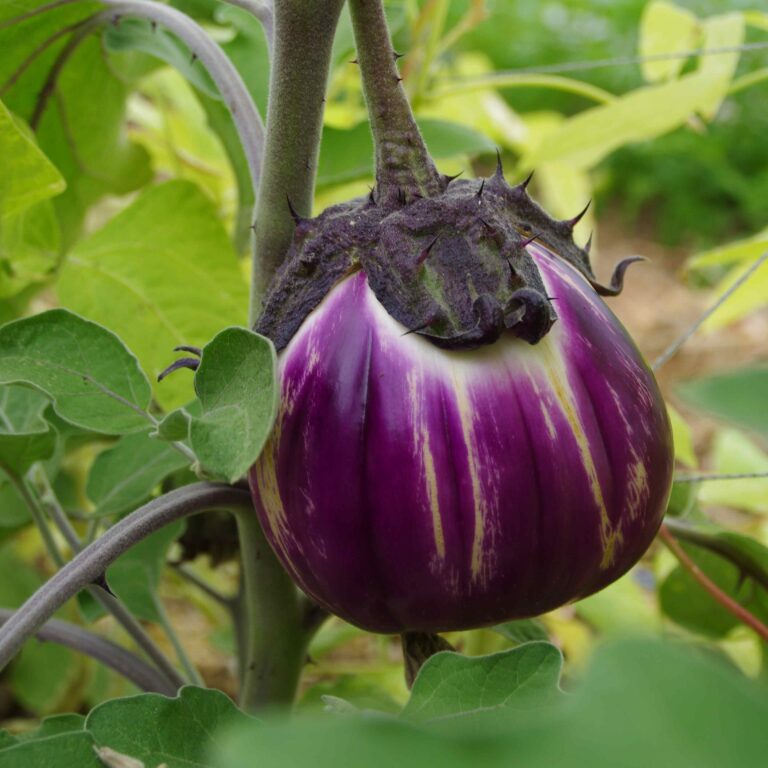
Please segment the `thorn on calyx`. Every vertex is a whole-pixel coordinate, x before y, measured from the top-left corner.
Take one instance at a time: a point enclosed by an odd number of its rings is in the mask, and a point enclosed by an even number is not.
[[[405,192],[402,188],[398,187],[397,190],[397,200],[400,205],[406,205],[407,200]]]
[[[563,223],[571,229],[573,229],[584,216],[587,212],[591,204],[591,199],[586,205],[582,211],[572,218],[563,221]]]
[[[194,65],[197,60],[198,57],[196,53],[192,51],[190,59],[190,64]]]
[[[92,583],[93,585],[97,586],[106,592],[112,597],[117,598],[117,595],[113,591],[109,585],[107,581],[105,573],[102,573],[94,579]]]
[[[150,23],[152,33],[155,33],[157,30],[158,25],[156,21],[152,20]]]
[[[476,194],[477,199],[482,198],[483,192],[484,191],[485,179],[482,179],[481,182],[480,186]]]
[[[372,185],[369,189],[368,202],[369,205],[376,205],[375,193],[375,189]]]
[[[592,245],[593,233],[591,231],[588,239],[583,248],[585,252],[585,253],[590,254],[591,249]]]
[[[496,177],[502,180],[504,179],[503,167],[501,155],[500,150],[496,147],[496,152],[497,162],[495,174]]]
[[[522,192],[525,192],[533,177],[535,171],[531,171],[527,177],[514,188]]]
[[[393,57],[395,61],[397,61],[405,56],[405,54],[397,52],[398,51],[393,51]]]
[[[249,224],[249,229],[255,232],[256,231],[257,223],[255,220],[250,226]]]
[[[452,182],[462,175],[464,171],[460,171],[460,172],[454,175],[446,175],[448,174],[443,175],[443,179],[445,180],[446,188]]]
[[[397,76],[395,79],[396,84],[402,83],[403,79],[401,76]]]
[[[357,65],[359,64],[359,60],[356,58],[352,60],[351,59],[349,63],[352,64]]]
[[[113,26],[118,27],[123,17],[119,14],[115,14],[112,19],[112,22]]]
[[[519,244],[519,248],[525,248],[538,238],[539,238],[541,233],[537,232],[531,235],[527,238],[523,240]]]
[[[287,204],[291,216],[294,222],[297,226],[305,220],[295,209],[288,195],[286,195]]]
[[[440,235],[436,235],[433,239],[420,253],[415,264],[419,265],[423,264],[429,256],[432,249],[436,243]]]

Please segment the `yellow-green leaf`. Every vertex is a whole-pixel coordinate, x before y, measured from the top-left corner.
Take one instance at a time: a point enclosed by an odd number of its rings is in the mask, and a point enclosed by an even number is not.
[[[677,5],[661,0],[655,0],[645,5],[640,24],[639,54],[644,57],[652,57],[664,54],[685,52],[696,48],[701,32],[700,22],[693,13]],[[677,77],[686,61],[683,57],[673,59],[643,62],[641,66],[644,79],[651,83],[666,81]]]

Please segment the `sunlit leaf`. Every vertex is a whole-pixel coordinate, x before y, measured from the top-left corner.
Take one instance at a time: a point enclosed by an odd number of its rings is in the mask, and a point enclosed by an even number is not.
[[[737,262],[748,262],[756,260],[768,250],[768,227],[752,237],[735,241],[726,245],[713,248],[695,255],[688,261],[688,268],[693,271],[713,266],[730,266]]]
[[[0,155],[3,159],[3,171],[0,175],[0,217],[4,217],[18,212],[36,203],[61,193],[65,187],[64,179],[56,168],[30,138],[27,132],[22,130],[4,104],[0,101]]]
[[[639,55],[643,57],[652,57],[672,53],[682,53],[696,48],[701,31],[701,26],[696,16],[684,8],[664,0],[653,0],[644,7],[640,22]],[[646,61],[641,64],[644,79],[649,82],[657,82],[671,79],[680,74],[686,59],[682,58],[653,61]]]
[[[723,430],[716,435],[712,451],[712,470],[718,473],[768,473],[768,454],[742,433],[734,430]],[[725,480],[702,483],[698,495],[701,503],[722,506],[734,507],[757,513],[768,514],[768,478],[748,479]]]
[[[26,383],[48,394],[53,400],[56,411],[65,420],[89,430],[111,434],[130,433],[147,427],[149,418],[146,413],[151,398],[149,384],[136,359],[116,335],[97,324],[63,309],[56,309],[4,325],[0,329],[0,383]]]
[[[195,389],[202,408],[201,416],[192,416],[189,433],[191,445],[203,469],[212,476],[234,482],[245,474],[259,456],[272,428],[277,413],[278,389],[276,374],[276,355],[272,343],[266,338],[244,328],[228,328],[218,334],[203,350],[201,364],[195,375]]]
[[[108,222],[102,229],[80,242],[70,255],[62,272],[59,284],[60,299],[68,306],[114,329],[136,354],[145,369],[155,378],[174,359],[173,347],[186,344],[202,346],[222,327],[243,321],[247,308],[247,289],[230,242],[208,199],[193,184],[174,181],[147,190],[128,208]],[[175,407],[189,399],[189,382],[182,372],[155,386],[155,398],[166,407]]]
[[[737,50],[733,52],[710,55],[703,54],[697,71],[701,76],[721,85],[720,90],[713,92],[710,96],[697,110],[706,119],[710,120],[714,118],[728,92],[728,86],[737,69],[740,54]],[[739,11],[706,18],[703,23],[703,49],[737,48],[744,42],[745,26],[744,16]]]
[[[522,159],[524,167],[536,167],[540,162],[555,161],[581,169],[591,168],[612,151],[627,144],[654,138],[682,125],[693,115],[719,101],[727,90],[727,81],[708,72],[696,72],[669,82],[636,89],[608,104],[586,110],[562,122],[557,129],[547,135],[540,145]]]
[[[693,441],[690,427],[678,410],[667,403],[667,409],[672,429],[674,447],[676,460],[681,462],[690,467],[697,467],[697,459],[693,445]]]

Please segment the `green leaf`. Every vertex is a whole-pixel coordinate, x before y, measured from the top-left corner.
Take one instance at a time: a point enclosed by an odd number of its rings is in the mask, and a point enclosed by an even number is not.
[[[104,40],[107,50],[113,53],[122,53],[127,51],[144,53],[169,65],[178,71],[191,83],[210,98],[220,100],[219,93],[207,73],[199,62],[192,62],[189,49],[175,37],[161,27],[153,26],[149,21],[141,19],[125,19],[118,25],[112,25],[105,30]]]
[[[768,411],[765,407],[765,394],[768,390],[768,368],[750,368],[733,372],[689,381],[677,386],[677,392],[684,401],[697,408],[701,409],[732,423],[756,432],[764,438],[768,439]]]
[[[215,690],[192,687],[183,687],[176,698],[169,698],[156,694],[146,694],[108,701],[98,706],[88,715],[85,727],[99,746],[107,747],[140,760],[149,768],[163,763],[169,768],[210,768],[209,755],[217,741],[217,734],[223,729],[239,726],[253,729],[257,722],[239,710],[225,694]]]
[[[174,472],[188,465],[189,461],[172,446],[151,438],[147,432],[124,436],[115,445],[99,454],[93,464],[87,480],[86,493],[95,505],[97,515],[119,515],[134,509],[147,499],[162,480]]]
[[[4,104],[0,101],[0,155],[3,159],[3,171],[0,175],[0,219],[11,214],[17,213],[37,203],[60,193],[65,189],[65,182],[58,170],[20,127]]]
[[[202,408],[201,416],[192,416],[190,424],[190,440],[192,448],[206,474],[233,482],[243,476],[258,458],[270,433],[276,417],[279,391],[276,375],[276,354],[272,343],[266,338],[244,328],[227,328],[219,333],[203,350],[201,363],[195,375],[195,389]]]
[[[698,75],[720,85],[697,110],[708,120],[713,120],[723,101],[728,94],[728,87],[736,72],[740,56],[738,49],[744,42],[745,30],[745,21],[742,13],[736,11],[704,19],[703,24],[703,50],[733,48],[734,52],[701,56]]]
[[[693,270],[702,270],[708,267],[730,266],[745,262],[755,261],[768,250],[768,227],[749,238],[742,239],[695,254],[688,262],[688,269]]]
[[[429,658],[421,668],[412,689],[411,696],[403,711],[403,716],[417,720],[426,720],[491,713],[500,710],[523,710],[551,704],[560,694],[558,683],[562,665],[562,657],[557,647],[545,642],[531,642],[508,651],[479,657],[466,657],[456,653],[442,652]]]
[[[537,619],[524,619],[506,622],[492,627],[493,631],[504,637],[508,640],[517,645],[533,641],[549,641],[549,636],[547,631],[543,624]]]
[[[664,0],[654,0],[646,5],[643,11],[640,23],[639,55],[643,57],[652,57],[672,53],[683,53],[696,48],[701,34],[701,26],[696,16],[688,10]],[[649,82],[657,82],[671,79],[678,76],[685,63],[685,58],[654,61],[646,61],[641,64],[644,79]]]
[[[101,326],[63,309],[56,309],[0,326],[0,383],[26,383],[49,395],[59,416],[76,425],[93,431],[111,434],[124,434],[146,428],[149,418],[146,413],[151,395],[149,384],[137,361],[116,335]]]
[[[80,231],[85,214],[92,205],[106,194],[124,195],[148,182],[152,175],[146,152],[129,139],[126,130],[126,103],[132,88],[105,54],[99,31],[95,31],[81,41],[59,72],[36,131],[40,148],[60,171],[67,183],[67,190],[54,200],[66,244],[71,243]],[[4,51],[0,65],[0,84],[10,84],[4,96],[9,109],[29,122],[41,102],[39,96],[57,58],[72,37],[64,31],[103,8],[99,3],[83,1],[52,8],[19,24],[0,29],[0,50]],[[0,19],[14,17],[41,5],[40,0],[15,0],[0,4]],[[25,63],[29,64],[13,84],[9,80]],[[42,49],[42,53],[33,59],[34,53]],[[44,45],[54,37],[52,45]]]
[[[727,82],[709,72],[702,73],[696,72],[669,82],[636,89],[610,103],[586,110],[561,122],[535,145],[521,161],[522,167],[534,167],[545,162],[556,162],[582,169],[590,169],[614,150],[627,144],[655,138],[680,126],[699,111],[708,108],[727,93]]]
[[[154,379],[174,359],[173,347],[184,344],[201,346],[223,327],[243,321],[247,306],[247,288],[228,237],[211,203],[194,185],[187,182],[173,181],[147,190],[128,208],[116,216],[99,231],[79,243],[70,256],[60,276],[59,295],[62,303],[115,330],[135,352],[142,365]],[[155,397],[164,407],[175,407],[189,399],[189,387],[183,372],[155,386]]]
[[[667,403],[667,409],[672,429],[675,458],[690,467],[696,467],[698,464],[694,449],[691,431],[689,426],[678,410]]]
[[[17,385],[0,386],[0,466],[20,476],[37,461],[48,458],[53,454],[57,435],[43,417],[43,413],[48,405],[48,398],[37,391]]]
[[[163,608],[157,593],[168,551],[172,543],[180,536],[184,529],[184,522],[180,521],[162,529],[141,541],[119,558],[107,570],[107,581],[113,591],[135,616],[148,621],[160,622],[165,618],[162,614]],[[81,593],[79,600],[80,607],[86,619],[92,623],[105,614],[104,609],[86,593]]]
[[[50,278],[59,261],[60,243],[60,232],[51,201],[45,200],[25,210],[3,217],[0,221],[0,298],[8,298],[16,295],[32,284],[42,282]]]
[[[32,741],[39,739],[46,738],[66,733],[82,731],[85,723],[85,717],[79,714],[67,713],[45,717],[37,728],[23,733],[17,737],[19,742]]]
[[[694,578],[688,570],[678,566],[666,578],[659,589],[659,597],[662,610],[672,620],[691,631],[715,638],[722,637],[739,624],[739,620],[708,593]],[[728,595],[763,620],[768,619],[768,593],[757,587],[751,579],[747,579],[738,567],[717,554],[693,545],[680,542],[686,551],[703,572],[707,576]]]
[[[85,731],[66,733],[42,739],[22,742],[0,751],[0,758],[3,768],[104,768],[104,764],[95,755],[93,737]]]
[[[23,500],[19,495],[15,487],[8,482],[0,479],[0,543],[2,543],[3,537],[17,528],[26,525],[31,519],[29,511]]]
[[[82,671],[79,660],[72,651],[62,646],[30,640],[24,647],[8,671],[6,681],[15,699],[29,711],[39,714],[45,714],[55,711],[67,699],[75,682]],[[13,551],[11,541],[0,546],[0,606],[7,608],[17,608],[42,585],[43,579],[40,574]]]
[[[373,145],[369,125],[364,122],[347,131],[329,127],[324,128],[319,161],[317,183],[320,188],[369,177],[373,175]],[[493,152],[496,147],[488,138],[468,127],[445,121],[423,119],[418,122],[432,156],[439,159]]]

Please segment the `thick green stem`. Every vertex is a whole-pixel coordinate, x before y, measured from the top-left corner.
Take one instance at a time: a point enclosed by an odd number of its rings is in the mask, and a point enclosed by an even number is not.
[[[295,586],[276,558],[265,538],[255,512],[238,514],[238,523],[241,553],[245,614],[242,681],[240,704],[244,709],[252,711],[275,705],[290,706],[295,697],[309,642],[316,628],[315,624],[307,620],[302,600]]]
[[[418,128],[401,82],[381,0],[350,0],[350,8],[357,47],[357,53],[375,146],[376,162],[377,195],[380,202],[393,202],[418,195],[431,196],[440,192],[443,185]]]
[[[290,245],[295,225],[287,201],[300,215],[309,216],[311,211],[326,89],[334,34],[343,0],[280,0],[275,7],[275,31],[264,159],[256,211],[254,256],[250,316],[251,326],[256,322],[266,287],[283,260]]]

